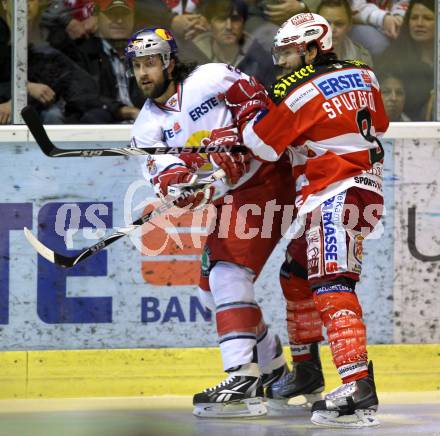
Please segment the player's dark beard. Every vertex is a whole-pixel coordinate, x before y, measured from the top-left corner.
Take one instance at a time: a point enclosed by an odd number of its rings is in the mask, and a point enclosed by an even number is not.
[[[154,99],[158,98],[163,95],[166,91],[171,81],[168,76],[167,69],[163,70],[163,80],[161,83],[157,84],[153,87],[151,91],[144,91],[144,97]]]

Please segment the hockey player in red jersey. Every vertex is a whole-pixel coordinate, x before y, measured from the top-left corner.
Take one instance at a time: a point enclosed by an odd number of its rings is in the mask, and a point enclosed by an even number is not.
[[[243,80],[236,83],[226,92],[226,98],[246,145],[258,159],[275,162],[288,148],[291,154],[297,191],[298,221],[302,223],[304,231],[292,240],[288,248],[288,257],[291,261],[290,278],[297,282],[298,294],[304,295],[303,309],[308,308],[307,285],[301,272],[305,271],[313,292],[312,297],[327,332],[333,359],[343,384],[326,395],[325,399],[314,403],[312,410],[312,422],[318,425],[341,427],[359,427],[379,425],[375,415],[378,405],[372,366],[368,361],[366,346],[366,329],[362,319],[362,310],[354,289],[361,273],[363,239],[372,232],[382,213],[382,171],[384,152],[379,139],[387,129],[389,123],[384,108],[377,79],[372,70],[360,61],[338,60],[332,52],[331,27],[324,18],[315,14],[305,13],[294,16],[281,26],[275,38],[273,56],[276,64],[280,66],[285,74],[271,87],[268,99],[256,83]],[[308,329],[305,324],[298,323],[298,340],[302,329]],[[315,339],[320,340],[317,330]]]
[[[274,202],[279,206],[293,206],[291,168],[288,157],[284,156],[276,162],[264,163],[244,154],[216,153],[210,155],[211,162],[201,155],[184,153],[180,156],[168,155],[149,157],[143,166],[144,174],[162,199],[177,191],[182,184],[191,185],[204,172],[222,168],[228,176],[213,187],[200,189],[180,202],[177,206],[196,209],[214,200],[217,213],[215,229],[207,236],[200,288],[201,302],[214,311],[224,369],[229,375],[224,381],[195,395],[193,399],[194,414],[203,417],[257,416],[266,413],[266,408],[262,401],[263,389],[285,373],[287,368],[280,343],[266,325],[254,293],[254,282],[281,236],[282,210],[273,210],[270,237],[263,234],[267,206]],[[198,146],[209,140],[224,145],[237,143],[237,134],[227,126],[233,125],[232,116],[224,101],[219,98],[235,81],[249,77],[226,64],[207,64],[196,68],[180,63],[177,54],[177,46],[171,33],[163,28],[141,29],[129,41],[126,53],[139,86],[147,99],[132,129],[132,145],[146,147],[163,142],[170,146]],[[236,235],[240,221],[243,235]],[[258,234],[249,237],[256,228]],[[246,407],[238,408],[239,403]]]

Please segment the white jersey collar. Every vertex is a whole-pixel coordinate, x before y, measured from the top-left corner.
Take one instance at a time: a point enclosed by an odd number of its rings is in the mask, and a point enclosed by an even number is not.
[[[181,111],[182,99],[183,86],[181,82],[179,82],[176,86],[176,93],[174,94],[163,104],[155,102],[156,105],[161,109],[167,111],[172,111],[179,112]]]

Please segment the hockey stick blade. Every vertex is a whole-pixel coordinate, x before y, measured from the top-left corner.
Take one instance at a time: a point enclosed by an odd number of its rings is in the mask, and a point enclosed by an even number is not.
[[[20,112],[32,135],[44,154],[50,157],[69,157],[130,156],[173,154],[181,154],[225,152],[247,152],[246,146],[228,146],[216,145],[185,147],[187,146],[178,146],[174,147],[165,145],[154,147],[142,148],[132,147],[128,145],[126,147],[106,149],[97,148],[79,149],[72,149],[70,150],[58,148],[50,139],[43,125],[40,120],[38,113],[32,106],[27,106]]]
[[[70,268],[90,257],[114,242],[130,233],[140,226],[146,223],[155,217],[167,211],[178,202],[193,192],[189,191],[185,191],[179,198],[162,204],[158,207],[147,213],[136,220],[132,224],[125,228],[121,228],[116,232],[102,239],[90,247],[85,249],[75,256],[65,256],[57,253],[47,247],[36,238],[30,230],[25,226],[23,230],[26,238],[35,250],[43,257],[52,263],[64,268]],[[225,172],[219,169],[208,177],[198,180],[194,187],[196,189],[202,186],[206,187],[226,176]]]
[[[40,255],[52,263],[64,268],[70,268],[94,254],[125,235],[130,231],[137,227],[136,225],[132,228],[127,228],[122,231],[117,232],[102,240],[83,251],[78,256],[65,256],[57,253],[47,247],[38,240],[28,228],[24,227],[23,231],[27,240]]]

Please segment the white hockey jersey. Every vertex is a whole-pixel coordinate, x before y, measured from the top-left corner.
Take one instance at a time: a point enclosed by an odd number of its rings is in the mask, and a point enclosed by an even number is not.
[[[247,76],[235,68],[225,64],[211,63],[197,67],[182,83],[177,84],[177,92],[163,105],[159,105],[150,99],[146,101],[132,128],[131,146],[142,147],[156,146],[160,143],[170,146],[189,146],[193,147],[202,145],[202,140],[209,137],[212,130],[233,124],[232,116],[224,102],[219,98],[219,94],[226,92],[234,82]],[[147,157],[143,164],[143,174],[149,182],[155,176],[175,163],[186,164],[177,155],[158,155]],[[251,178],[262,164],[254,158],[251,162],[250,171],[243,176],[235,186],[226,185],[223,181],[216,182],[217,198],[228,190],[236,188]],[[201,168],[198,173],[202,176],[213,170],[210,164]]]

